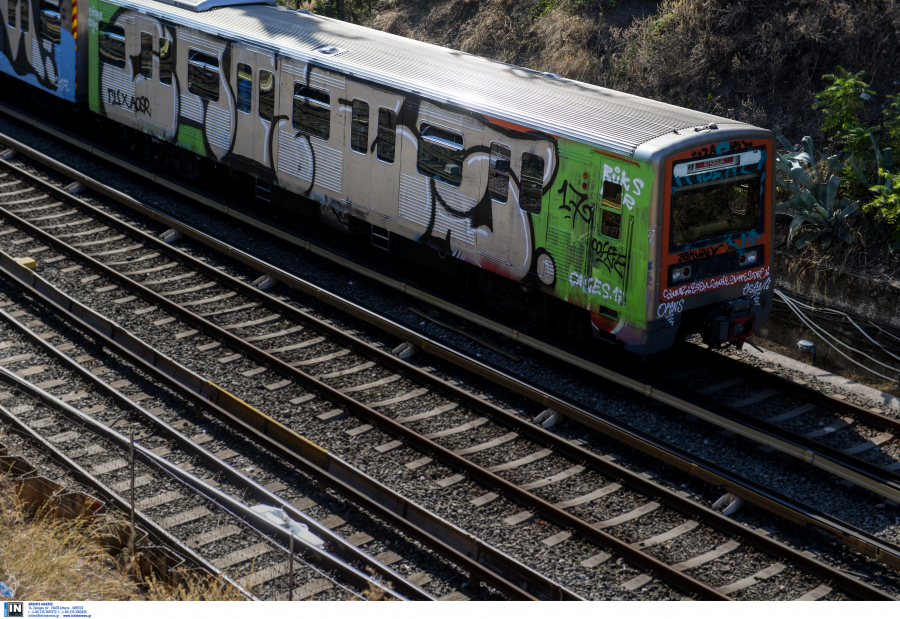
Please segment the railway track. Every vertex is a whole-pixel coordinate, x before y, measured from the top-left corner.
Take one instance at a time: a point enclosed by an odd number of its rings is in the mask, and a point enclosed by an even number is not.
[[[86,408],[84,413],[66,403],[87,399],[102,402],[96,393],[75,389],[57,399],[46,390],[72,385],[64,371],[35,372],[36,367],[47,370],[49,366],[32,366],[16,371],[0,366],[0,383],[4,388],[0,413],[7,427],[35,441],[57,465],[119,508],[126,515],[133,503],[136,523],[195,565],[213,575],[224,574],[249,597],[256,599],[287,599],[288,550],[278,544],[277,527],[254,515],[222,489],[216,490],[208,484],[220,485],[212,480],[202,481],[186,471],[176,477],[157,455],[166,449],[163,445],[150,450],[141,439],[135,446],[134,468],[129,466],[130,446],[127,439],[93,417],[106,407],[99,403]],[[370,585],[367,575],[319,550],[322,541],[301,531],[295,538],[298,548],[313,546],[313,554],[302,550],[294,557],[294,599],[305,599],[315,595],[322,599],[344,599],[371,585],[390,597],[401,597],[377,584]],[[121,414],[111,425],[138,432],[139,439],[149,438],[144,425],[128,422]],[[3,344],[18,348],[22,341],[5,336]],[[26,378],[38,374],[47,380],[34,384]]]
[[[233,373],[251,401],[254,391],[269,392],[264,399],[273,410],[284,407],[276,417],[322,428],[338,428],[357,452],[371,448],[359,466],[366,466],[373,453],[394,461],[393,467],[413,494],[473,494],[466,509],[503,515],[507,531],[529,530],[525,536],[499,535],[523,543],[553,548],[578,544],[587,553],[580,568],[606,574],[619,592],[652,588],[659,578],[700,597],[772,595],[772,586],[781,591],[803,591],[796,597],[879,596],[879,592],[756,532],[750,532],[718,514],[532,425],[426,371],[409,364],[243,282],[225,278],[218,270],[133,230],[121,235],[122,227],[100,212],[92,212],[93,223],[60,205],[48,215],[60,214],[87,227],[78,238],[103,258],[164,289],[159,293],[139,284],[24,221],[14,221],[32,240],[61,251],[79,265],[62,258],[51,263],[62,279],[87,264],[95,274],[79,273],[79,284],[90,284],[95,294],[113,293],[105,301],[113,307],[148,303],[129,312],[159,316],[157,327],[183,322],[170,332],[176,341],[190,342],[190,354],[213,351],[214,358],[198,364],[214,372],[247,362]],[[743,576],[713,571],[717,559],[736,552],[734,565],[762,568]],[[279,346],[268,352],[254,345],[277,337]],[[168,297],[200,293],[180,305]],[[251,378],[266,374],[281,381],[256,383]],[[240,337],[232,333],[267,324],[265,328]],[[313,329],[328,336],[289,337]],[[297,368],[324,367],[315,377]],[[684,575],[697,569],[709,583]],[[652,526],[633,526],[652,513]],[[611,549],[621,558],[610,571]],[[570,576],[569,583],[586,578],[584,572]],[[437,462],[445,467],[447,475],[438,478]],[[136,253],[129,261],[117,258],[130,251]],[[213,310],[199,317],[194,307]],[[344,419],[349,413],[369,424]],[[651,497],[665,496],[665,508]],[[620,536],[607,536],[605,529],[616,529]],[[812,575],[820,579],[814,586],[806,581]],[[833,590],[820,580],[841,584]],[[403,455],[412,447],[419,458]],[[652,573],[633,573],[631,565]],[[773,560],[774,555],[801,570]],[[289,405],[309,405],[297,412]],[[709,550],[692,555],[698,545]],[[286,358],[269,353],[295,353]],[[403,409],[421,411],[403,416]],[[362,392],[365,403],[352,397]]]

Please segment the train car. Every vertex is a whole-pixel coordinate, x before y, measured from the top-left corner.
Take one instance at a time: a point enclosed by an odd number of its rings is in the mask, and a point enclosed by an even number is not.
[[[773,136],[769,130],[447,49],[266,3],[231,5],[220,0],[89,0],[89,104],[92,111],[153,137],[152,142],[208,159],[253,178],[261,215],[270,201],[302,211],[301,204],[319,204],[306,212],[324,223],[364,237],[375,247],[414,257],[410,245],[443,260],[469,264],[470,289],[492,303],[560,324],[575,336],[606,339],[640,355],[668,349],[677,336],[699,332],[711,346],[741,345],[767,318],[771,303]]]
[[[87,101],[88,74],[87,69],[87,20],[78,21],[77,0],[0,0],[0,73],[14,77],[22,82],[62,100],[75,103]],[[78,39],[80,33],[82,42],[79,50]]]

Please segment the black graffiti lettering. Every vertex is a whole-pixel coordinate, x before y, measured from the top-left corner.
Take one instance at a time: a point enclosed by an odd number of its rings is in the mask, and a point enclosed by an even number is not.
[[[678,255],[678,264],[695,260],[714,256],[720,253],[726,253],[730,251],[734,251],[734,249],[726,245],[717,245],[719,246],[714,246],[697,249],[689,250]]]
[[[109,103],[124,108],[133,110],[137,113],[144,114],[152,118],[150,102],[149,98],[144,96],[136,97],[124,93],[119,90],[111,88],[107,88],[108,98]]]
[[[562,219],[571,219],[573,229],[578,217],[582,220],[590,227],[594,216],[594,205],[586,203],[588,194],[580,192],[572,185],[568,181],[564,181],[563,186],[556,192],[563,195],[563,201],[557,208],[561,210],[569,211],[570,215],[565,215]],[[567,201],[568,193],[570,188],[575,197]]]
[[[624,277],[624,275],[627,259],[627,255],[620,252],[618,247],[610,242],[595,238],[591,242],[591,249],[594,255],[595,261],[605,267],[607,271],[617,273],[619,277]]]

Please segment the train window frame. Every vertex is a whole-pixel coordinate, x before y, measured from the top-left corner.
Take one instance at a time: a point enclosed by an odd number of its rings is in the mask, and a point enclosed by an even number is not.
[[[730,235],[754,232],[761,235],[765,225],[765,209],[763,205],[764,196],[761,189],[764,185],[764,175],[759,172],[754,172],[749,174],[727,177],[690,185],[685,185],[675,188],[667,205],[669,220],[668,241],[670,253],[683,251],[688,246],[694,244],[710,245],[725,242]],[[713,234],[707,234],[701,238],[689,239],[679,243],[676,239],[676,199],[680,194],[711,189],[721,186],[741,186],[740,183],[755,183],[760,186],[752,192],[748,191],[748,198],[754,195],[759,195],[754,202],[757,212],[754,226],[743,230],[735,230],[729,231],[724,229]],[[750,205],[750,199],[746,203]]]
[[[604,180],[601,192],[601,205],[607,208],[621,210],[621,206],[624,193],[624,189],[620,183],[616,183],[612,181]],[[614,187],[618,187],[618,202],[616,202],[612,199],[612,195],[608,192],[607,187],[609,184],[610,188]]]
[[[99,25],[98,34],[98,42],[101,52],[104,48],[103,42],[105,39],[120,42],[122,54],[120,60],[121,64],[108,61],[105,56],[101,53],[99,58],[101,63],[119,70],[125,70],[126,66],[125,29],[121,26],[107,22],[100,21]]]
[[[396,157],[397,113],[392,109],[384,107],[378,107],[378,131],[376,140],[375,155],[378,160],[388,165],[393,165]],[[390,158],[382,157],[382,150],[381,146],[386,143],[385,140],[388,137],[393,140],[393,154]],[[382,128],[381,115],[383,111],[389,114],[388,118],[391,119],[392,129],[382,132]]]
[[[420,175],[456,188],[460,187],[462,183],[464,156],[464,135],[458,130],[451,129],[424,120],[419,124],[417,159],[416,164],[417,170]],[[452,151],[459,154],[458,166],[459,170],[458,175],[446,172],[446,168],[452,165],[457,165],[454,159],[448,158],[444,166],[445,173],[436,172],[432,174],[423,172],[423,153],[436,153],[440,155],[441,151],[426,150],[423,146],[424,141],[446,151]],[[429,129],[435,134],[440,133],[459,137],[460,143],[437,135],[428,134]],[[450,181],[459,178],[455,184]]]
[[[8,5],[8,26],[12,28],[16,28],[17,6],[18,0],[8,0],[7,7]]]
[[[21,0],[20,5],[19,15],[20,29],[23,34],[28,34],[30,30],[30,15],[29,0]]]
[[[243,62],[236,62],[236,85],[235,91],[237,102],[237,112],[249,115],[252,111],[253,87],[254,76],[252,66]],[[249,84],[249,88],[241,89],[244,83]],[[243,73],[241,67],[245,67],[247,69]],[[243,107],[246,102],[246,109]],[[249,77],[242,77],[242,75]]]
[[[512,153],[512,147],[501,142],[493,141],[490,143],[489,170],[487,187],[488,195],[492,201],[501,204],[507,204],[509,197],[509,181],[511,173]],[[507,167],[505,174],[506,182],[504,186],[504,193],[502,201],[495,197],[491,188],[491,181],[496,178],[504,176],[504,173],[495,165],[495,161],[502,161],[502,159],[495,158],[495,146],[501,147],[507,151],[506,155]]]
[[[275,72],[264,69],[259,69],[258,100],[258,114],[259,118],[270,123],[274,122],[275,112],[275,95],[277,88]],[[263,74],[268,73],[271,78],[272,85],[271,96],[267,95],[264,97],[268,101],[264,101],[263,87],[264,83]],[[270,113],[264,116],[264,108],[270,108]],[[270,103],[267,99],[271,99]]]
[[[218,58],[205,51],[192,48],[189,48],[188,55],[187,88],[189,93],[214,103],[218,103],[221,93],[221,74]],[[215,73],[216,79],[215,87],[216,93],[215,99],[205,95],[202,91],[198,92],[193,89],[195,80],[192,77],[196,71],[211,71]],[[211,60],[214,62],[207,62]]]
[[[173,82],[174,64],[175,59],[174,48],[174,42],[165,38],[159,38],[159,64],[160,68],[158,78],[159,83],[166,86],[171,87]],[[168,53],[165,61],[163,57],[163,49],[167,49]],[[167,81],[163,78],[167,75]],[[167,43],[164,47],[163,42]]]
[[[292,97],[291,124],[295,131],[324,142],[328,142],[330,138],[331,118],[331,94],[329,90],[310,86],[297,80],[294,84],[294,93]],[[302,125],[298,127],[296,118],[298,107],[302,110],[327,110],[327,123],[325,132],[314,133],[305,129],[306,125]],[[309,96],[318,94],[319,98]]]
[[[546,161],[543,156],[527,151],[522,153],[520,160],[520,183],[519,206],[521,210],[540,216],[543,197],[543,182],[546,171]],[[537,210],[525,206],[525,188],[526,184],[525,177],[525,157],[533,157],[541,160],[541,167],[540,182],[537,186],[538,192]]]
[[[362,99],[353,99],[351,103],[351,123],[350,150],[365,157],[368,153],[368,142],[370,114],[370,106],[368,102]],[[354,140],[354,135],[364,124],[366,136],[360,145],[360,134]],[[357,104],[361,104],[359,112],[357,110]],[[364,114],[362,108],[363,104],[365,107]]]
[[[145,79],[152,80],[153,74],[153,37],[150,33],[140,32],[140,61],[139,74]],[[145,74],[145,54],[147,54],[149,62],[149,69]]]
[[[599,235],[607,239],[617,241],[621,241],[622,213],[621,209],[604,208],[606,207],[600,209],[599,225],[597,231]],[[614,224],[617,230],[617,234],[614,236],[605,232],[604,231],[604,225],[607,221],[607,215],[619,218],[618,219],[618,224]]]
[[[47,41],[55,45],[61,44],[61,16],[58,3],[51,0],[41,0],[39,12],[39,18],[38,29],[41,40]],[[55,36],[48,36],[47,32],[54,32]]]

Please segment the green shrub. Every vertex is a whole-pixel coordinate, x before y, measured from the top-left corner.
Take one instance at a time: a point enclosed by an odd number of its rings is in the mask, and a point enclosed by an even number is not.
[[[837,138],[841,140],[845,147],[854,153],[859,153],[864,149],[867,138],[875,128],[865,127],[859,119],[867,98],[876,94],[863,79],[865,71],[853,74],[838,66],[837,74],[823,74],[823,79],[830,81],[831,85],[817,94],[814,108],[823,111],[825,122],[822,129],[825,133],[833,131]]]
[[[875,195],[872,200],[862,206],[866,212],[875,214],[879,221],[887,227],[893,243],[891,250],[895,251],[900,250],[900,172],[892,174],[890,169],[892,165],[892,149],[888,147],[882,150],[874,136],[870,136],[877,166],[876,184],[870,186],[869,182],[863,171],[854,159],[851,160],[855,171],[860,180]]]

